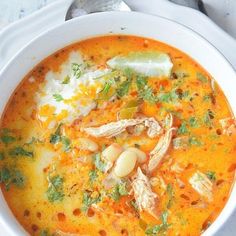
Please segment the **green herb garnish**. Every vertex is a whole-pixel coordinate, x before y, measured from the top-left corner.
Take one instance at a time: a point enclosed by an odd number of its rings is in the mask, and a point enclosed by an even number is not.
[[[177,90],[172,90],[172,91],[164,93],[160,93],[158,96],[159,101],[162,102],[168,103],[172,102],[176,102],[176,101],[179,97],[179,96],[176,91]]]
[[[21,156],[33,158],[34,155],[32,151],[28,151],[22,147],[18,146],[19,147],[16,147],[12,149],[9,151],[9,155],[13,157]]]
[[[98,153],[94,155],[93,158],[94,166],[95,164],[96,168],[102,172],[104,172],[106,165],[106,163],[101,160],[101,155],[102,154]]]
[[[158,98],[154,93],[152,88],[148,86],[145,86],[145,88],[139,91],[139,98],[143,99],[143,100],[148,102],[150,103],[154,103],[158,101]]]
[[[62,84],[69,84],[70,80],[70,77],[67,75],[62,82]]]
[[[168,209],[172,206],[174,195],[173,187],[170,183],[167,185],[167,189],[166,189],[168,197],[167,207]]]
[[[122,196],[128,195],[127,187],[125,182],[120,182],[122,183],[117,184],[113,189],[111,194],[110,195],[113,200],[118,201],[121,197]]]
[[[98,197],[92,198],[91,196],[92,192],[85,191],[83,194],[83,199],[82,201],[83,205],[81,210],[85,212],[87,211],[92,204],[95,204],[101,201],[101,197],[99,194]]]
[[[185,134],[189,133],[188,128],[187,130],[186,122],[182,122],[181,126],[179,127],[177,133],[180,134]]]
[[[63,123],[59,124],[54,134],[51,134],[50,139],[50,143],[55,144],[61,141],[61,130],[62,124]]]
[[[137,76],[136,79],[136,83],[138,90],[143,90],[145,86],[146,86],[148,82],[148,78],[143,76]]]
[[[113,83],[114,85],[114,79],[112,78],[109,79],[108,78],[100,92],[99,93],[100,97],[99,95],[100,99],[108,99],[114,94],[110,94],[112,93],[111,88]]]
[[[61,140],[63,147],[62,146],[63,150],[63,151],[68,152],[71,148],[71,142],[69,138],[65,136],[63,136],[62,135]]]
[[[153,236],[157,235],[161,233],[165,233],[171,225],[167,223],[168,216],[168,212],[166,211],[164,211],[161,216],[161,221],[163,222],[159,225],[151,226],[153,227],[148,227],[145,232],[147,236],[148,235],[153,235]]]
[[[207,171],[206,174],[209,179],[213,181],[217,180],[216,179],[216,173],[212,171]]]
[[[197,137],[193,136],[191,137],[190,137],[188,141],[189,143],[189,145],[194,146],[202,146],[203,144]]]
[[[121,98],[122,97],[128,94],[132,81],[133,80],[129,78],[127,79],[120,84],[119,86],[116,90],[117,96]]]
[[[90,183],[93,183],[96,179],[98,176],[97,171],[95,170],[91,170],[89,173],[89,179]]]
[[[3,128],[1,131],[1,135],[0,139],[2,143],[7,144],[11,143],[17,140],[15,139],[17,138],[13,137],[10,133],[11,133],[11,130],[6,128]]]
[[[15,185],[15,186],[20,188],[24,186],[25,184],[25,178],[22,173],[18,170],[17,169],[13,169],[5,167],[3,167],[0,171],[0,183],[2,183],[4,184],[7,191],[9,190],[11,184]]]
[[[77,78],[75,79],[79,79],[80,75],[81,77],[82,72],[81,68],[82,64],[72,63],[72,67],[73,75]]]
[[[58,102],[62,101],[63,99],[63,97],[59,94],[53,94],[53,98]]]
[[[39,236],[50,236],[49,231],[47,229],[43,229],[42,231],[41,229]]]
[[[4,160],[5,158],[5,156],[3,152],[0,152],[0,160]]]
[[[62,201],[64,197],[63,188],[63,184],[64,180],[61,176],[57,175],[53,177],[48,176],[48,180],[49,184],[48,189],[46,193],[47,197],[50,202],[61,201]]]
[[[17,139],[15,137],[8,135],[3,135],[1,136],[1,140],[4,144],[8,144],[13,142]]]
[[[212,119],[214,119],[215,115],[209,108],[205,114],[204,114],[203,118],[203,122],[209,127],[213,126],[212,125]]]
[[[189,120],[189,125],[194,128],[200,127],[199,126],[199,125],[196,117],[190,117]]]
[[[196,75],[197,79],[201,81],[203,83],[207,83],[208,81],[207,77],[201,73],[199,72],[197,72]]]

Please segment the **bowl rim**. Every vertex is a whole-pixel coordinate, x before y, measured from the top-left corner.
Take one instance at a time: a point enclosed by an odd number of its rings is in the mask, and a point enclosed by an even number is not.
[[[111,17],[117,18],[128,15],[132,18],[141,17],[141,18],[157,20],[158,18],[170,23],[174,26],[178,27],[187,32],[199,40],[204,44],[210,49],[214,51],[220,57],[224,60],[227,65],[228,69],[234,76],[236,79],[236,71],[231,64],[220,51],[207,40],[192,29],[181,24],[173,20],[160,16],[152,15],[144,13],[136,12],[101,12],[87,15],[76,18],[58,25],[52,28],[47,30],[32,40],[25,46],[2,68],[0,72],[0,77],[2,81],[5,73],[7,74],[12,65],[26,52],[28,48],[35,44],[39,41],[44,39],[50,33],[58,31],[62,28],[66,26],[70,26],[77,22],[82,22],[94,17],[95,21],[97,17]],[[222,210],[218,216],[212,224],[202,235],[206,236],[210,236],[216,233],[225,223],[229,219],[233,212],[236,208],[236,204],[229,206],[233,198],[236,198],[236,187],[233,182],[231,189],[229,197]],[[6,217],[0,210],[0,223],[6,227],[14,236],[18,229],[22,235],[28,234],[26,232],[20,224],[14,217],[16,226],[12,228],[9,225],[8,220],[12,220],[12,217]],[[8,212],[13,216],[13,215],[4,198],[6,206],[2,206],[5,208],[8,208]],[[100,35],[95,35],[87,38],[97,37]],[[16,82],[14,88],[15,88],[20,84]],[[182,51],[191,57],[192,56],[180,49],[178,50]],[[167,43],[165,43],[169,46],[176,47]],[[85,39],[79,39],[77,42],[84,40]],[[123,35],[133,35],[128,33]],[[122,33],[116,33],[113,35],[121,34]],[[49,57],[52,53],[48,53]],[[0,195],[2,195],[2,191],[0,191]],[[60,48],[66,47],[65,45]],[[37,62],[35,65],[39,64]],[[0,80],[0,85],[2,82]]]

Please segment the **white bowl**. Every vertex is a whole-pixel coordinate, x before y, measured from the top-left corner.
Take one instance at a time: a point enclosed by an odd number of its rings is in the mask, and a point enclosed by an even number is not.
[[[230,104],[234,114],[236,114],[236,74],[232,67],[220,53],[209,43],[193,31],[181,25],[167,19],[155,16],[132,12],[108,12],[93,14],[77,18],[67,22],[49,31],[38,37],[30,43],[16,55],[0,73],[0,95],[1,93],[0,107],[1,115],[6,104],[14,90],[26,74],[43,59],[58,50],[77,41],[101,35],[124,34],[141,36],[158,40],[177,48],[189,55],[206,69],[217,81],[223,90]],[[0,222],[7,231],[10,236],[22,236],[27,234],[14,217],[7,205],[2,193],[0,193]],[[212,235],[218,231],[220,227],[224,224],[234,210],[236,205],[235,201],[236,197],[236,189],[235,185],[232,189],[230,197],[222,212],[210,227],[205,231],[204,236]]]

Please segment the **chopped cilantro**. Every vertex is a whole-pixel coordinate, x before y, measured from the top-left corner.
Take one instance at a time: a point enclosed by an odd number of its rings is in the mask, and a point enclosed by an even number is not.
[[[107,94],[109,91],[111,87],[111,83],[107,82],[105,82],[105,84],[103,88],[100,92],[103,92],[101,93]]]
[[[0,152],[0,160],[4,160],[5,156],[3,152]]]
[[[121,183],[116,185],[113,189],[111,194],[110,195],[113,200],[118,201],[122,195],[123,196],[128,195],[127,187],[125,182],[121,182]]]
[[[63,151],[68,152],[71,148],[71,142],[69,138],[65,136],[62,136],[61,130],[62,124],[59,124],[59,125],[56,130],[54,134],[51,134],[50,139],[50,143],[55,144],[59,143],[60,142],[62,143],[63,147],[62,146]]]
[[[148,82],[148,78],[140,75],[137,75],[136,80],[136,84],[138,91],[139,98],[143,99],[145,101],[152,103],[154,103],[158,101],[158,99],[154,93],[152,88],[147,84]]]
[[[106,165],[106,163],[101,160],[101,155],[102,154],[98,153],[94,155],[93,158],[94,166],[95,164],[96,168],[102,172],[104,172]]]
[[[5,167],[3,167],[0,171],[0,183],[3,183],[5,186],[6,190],[9,190],[11,184],[12,184],[19,188],[24,186],[25,182],[25,178],[22,173],[18,170],[16,169],[12,169]]]
[[[145,89],[143,88],[147,85],[147,81],[148,83],[147,77],[141,76],[137,76],[136,80],[136,84],[139,91],[140,90]]]
[[[9,155],[13,157],[22,156],[33,158],[34,155],[32,151],[28,151],[26,150],[22,147],[18,146],[19,147],[16,147],[12,149],[9,151]]]
[[[158,96],[159,101],[162,102],[168,103],[173,102],[175,102],[179,97],[176,91],[177,90],[172,90],[172,91],[164,93],[160,93]]]
[[[200,127],[199,126],[199,125],[196,117],[190,117],[189,120],[189,125],[194,128]]]
[[[55,144],[61,141],[61,130],[62,124],[63,123],[59,124],[54,134],[51,134],[50,139],[50,143]]]
[[[87,211],[92,204],[95,204],[101,201],[101,197],[99,194],[98,196],[93,198],[91,195],[92,195],[92,192],[85,191],[83,194],[83,199],[82,201],[83,205],[81,210],[85,212]]]
[[[208,81],[207,77],[201,73],[199,72],[197,72],[196,75],[197,79],[201,81],[203,83],[207,83]]]
[[[187,89],[186,91],[183,92],[182,97],[182,98],[186,98],[189,97],[190,93]]]
[[[106,97],[108,94],[110,90],[113,83],[114,83],[114,79],[112,78],[108,79],[105,83],[104,86],[99,93],[100,93],[104,96]]]
[[[191,137],[190,137],[188,141],[189,143],[189,145],[194,146],[202,146],[203,144],[197,137],[193,136]]]
[[[1,140],[4,144],[8,144],[13,142],[17,139],[15,137],[8,135],[3,135],[1,136]]]
[[[70,77],[67,75],[62,82],[62,84],[68,84],[70,81]]]
[[[71,142],[69,138],[65,136],[63,136],[62,135],[61,140],[63,146],[63,150],[66,152],[68,152],[71,148]]]
[[[182,122],[181,126],[179,127],[177,133],[180,134],[185,134],[189,133],[188,128],[187,130],[186,122]]]
[[[15,186],[19,187],[23,187],[24,186],[25,178],[19,170],[14,170],[14,174],[12,178],[12,182]]]
[[[128,68],[125,68],[123,71],[124,76],[128,78],[127,79],[131,80],[132,78],[135,74],[135,73],[132,69]]]
[[[122,97],[128,94],[132,81],[132,79],[128,78],[128,79],[122,82],[116,90],[117,96],[121,98]]]
[[[214,119],[215,115],[209,108],[205,114],[204,114],[203,118],[203,122],[204,122],[206,126],[211,127],[212,125],[212,119]]]
[[[98,176],[97,171],[95,170],[91,170],[89,173],[89,179],[90,183],[93,183],[96,179]]]
[[[216,179],[216,173],[212,171],[207,171],[206,174],[209,179],[213,181],[217,180]]]
[[[10,134],[11,132],[12,131],[6,128],[5,128],[1,130],[1,135],[0,139],[2,143],[7,144],[11,143],[17,140],[16,139],[15,137],[14,137]]]
[[[170,183],[167,185],[167,189],[166,189],[168,197],[167,208],[170,208],[172,206],[174,195],[173,187]]]
[[[153,93],[153,89],[151,87],[147,86],[145,86],[144,89],[140,90],[139,91],[139,97],[145,101],[152,103],[154,103],[158,101],[158,97]]]
[[[62,101],[63,99],[63,97],[59,94],[53,94],[53,98],[58,102]]]
[[[39,236],[49,236],[50,235],[48,230],[47,229],[43,229],[42,231],[41,229]]]
[[[77,78],[75,79],[79,79],[80,75],[81,77],[82,72],[81,68],[82,64],[74,63],[72,63],[72,67],[73,75]]]
[[[49,201],[52,202],[58,201],[62,201],[64,197],[63,188],[63,184],[64,180],[61,176],[57,175],[51,178],[49,175],[48,179],[49,185],[46,194]]]
[[[210,101],[211,100],[211,96],[208,94],[207,94],[203,96],[203,101]]]
[[[161,219],[162,223],[159,225],[155,225],[151,227],[148,227],[145,232],[147,236],[148,235],[157,235],[161,233],[163,233],[164,234],[168,229],[171,225],[167,222],[168,217],[168,213],[169,212],[165,211],[161,214]]]

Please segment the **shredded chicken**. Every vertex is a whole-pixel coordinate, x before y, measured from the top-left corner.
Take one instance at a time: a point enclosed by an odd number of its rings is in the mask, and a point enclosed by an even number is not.
[[[189,182],[193,188],[195,190],[201,195],[205,197],[210,201],[212,201],[213,196],[212,195],[212,191],[213,185],[211,181],[209,180],[207,176],[199,171],[197,171],[189,180]]]
[[[170,129],[173,125],[173,117],[171,113],[168,113],[166,117],[165,118],[164,122],[165,126],[165,129]]]
[[[148,127],[147,135],[151,138],[157,137],[160,133],[161,133],[162,129],[158,122],[152,117],[151,118],[147,118],[144,120],[144,124],[147,128]]]
[[[174,163],[171,167],[171,169],[170,167],[171,171],[173,171],[179,174],[184,171],[184,168],[179,165],[178,163]]]
[[[157,218],[158,218],[156,211],[157,194],[152,191],[150,183],[148,178],[142,172],[140,168],[139,169],[138,167],[136,176],[131,185],[133,190],[135,199],[138,207],[140,211],[146,211],[153,216]]]
[[[155,119],[151,117],[151,118],[128,119],[124,119],[116,122],[113,122],[103,125],[99,127],[93,127],[85,128],[84,131],[88,134],[95,137],[105,137],[110,138],[116,136],[125,131],[127,127],[133,126],[140,125],[138,124],[143,124],[148,128],[147,133],[150,138],[153,138],[157,136],[162,133],[162,128],[159,123]]]
[[[236,119],[234,118],[224,118],[226,119],[222,119],[219,121],[223,129],[223,134],[230,135],[235,134],[236,132]]]
[[[148,165],[148,171],[149,173],[155,170],[167,152],[171,143],[172,138],[173,134],[173,132],[177,129],[175,128],[171,128],[163,135],[162,135],[154,149],[150,152],[150,159]]]

